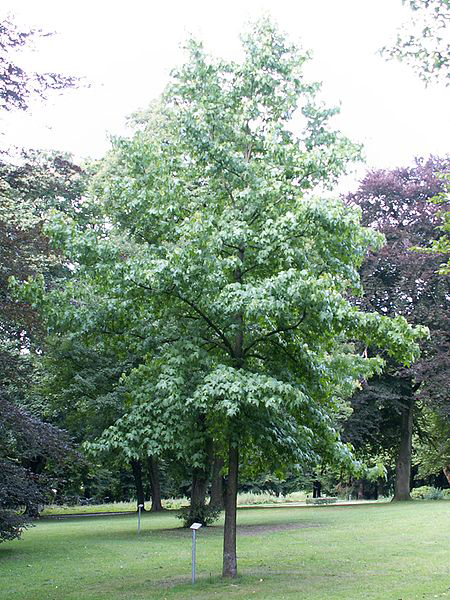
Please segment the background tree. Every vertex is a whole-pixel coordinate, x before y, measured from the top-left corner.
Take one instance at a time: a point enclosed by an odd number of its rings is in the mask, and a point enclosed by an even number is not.
[[[439,174],[449,169],[447,159],[430,158],[426,161],[419,159],[414,167],[372,171],[362,180],[357,191],[347,196],[348,202],[359,206],[362,210],[364,224],[378,228],[386,235],[387,245],[380,250],[369,254],[362,266],[361,275],[365,293],[359,304],[366,309],[376,310],[387,315],[403,315],[412,323],[426,325],[430,331],[430,338],[423,346],[422,356],[413,366],[405,368],[391,361],[386,372],[372,380],[354,399],[354,414],[346,425],[348,438],[360,446],[376,445],[385,452],[391,447],[396,449],[395,500],[409,499],[411,464],[411,451],[414,421],[422,407],[426,406],[437,414],[448,417],[449,354],[449,279],[437,274],[441,256],[426,253],[416,254],[411,250],[411,246],[420,244],[436,235],[436,225],[439,221],[438,209],[428,200],[441,192],[445,183]]]
[[[450,220],[449,201],[450,175],[448,172],[439,174],[443,182],[442,191],[438,194],[429,200],[439,207],[438,214],[441,220],[440,224],[437,227],[438,237],[434,239],[428,247],[423,246],[416,249],[420,252],[427,252],[440,255],[443,258],[448,257],[446,262],[441,263],[437,272],[442,275],[450,275]]]
[[[120,348],[109,339],[118,336],[101,324],[100,330],[93,326],[90,336],[84,337],[78,332],[68,335],[59,334],[47,340],[44,361],[46,375],[41,384],[40,392],[43,397],[52,421],[70,432],[74,439],[80,446],[88,444],[100,436],[104,430],[119,419],[126,410],[127,402],[126,389],[122,382],[123,375],[128,373],[139,364],[139,357],[129,352],[126,339],[121,341]],[[146,489],[145,472],[148,471],[148,478],[152,492],[152,510],[162,510],[158,468],[142,451],[137,443],[131,445],[134,451],[117,453],[119,449],[116,445],[108,455],[102,446],[103,454],[94,458],[97,464],[100,460],[105,470],[113,462],[119,472],[125,468],[132,471],[135,483],[135,495],[138,506],[146,501],[145,487]]]
[[[71,450],[67,438],[61,431],[31,415],[10,401],[2,389],[0,389],[0,436],[2,440],[0,447],[0,542],[19,537],[28,520],[28,515],[23,513],[23,508],[28,509],[26,513],[33,514],[37,505],[44,502],[48,499],[52,482],[41,473],[31,469],[33,463],[50,460],[60,465]]]
[[[409,64],[426,84],[436,81],[441,81],[446,85],[450,85],[450,44],[448,40],[448,27],[450,23],[450,0],[403,0],[403,4],[407,4],[412,12],[411,20],[404,25],[397,37],[396,41],[392,46],[383,48],[382,53],[390,58],[395,58]]]
[[[26,111],[29,107],[29,102],[31,98],[39,97],[45,100],[50,90],[63,90],[77,86],[80,81],[76,78],[53,72],[41,73],[25,71],[12,57],[19,50],[26,46],[33,46],[35,40],[53,34],[45,33],[41,30],[33,29],[21,30],[10,16],[0,21],[0,110],[10,110],[17,109]]]
[[[30,390],[37,377],[43,331],[36,313],[31,306],[14,298],[8,286],[8,279],[14,276],[20,280],[38,272],[44,272],[47,278],[61,267],[49,251],[47,242],[41,231],[43,215],[50,207],[72,211],[79,199],[83,183],[82,171],[64,155],[40,153],[35,151],[0,151],[0,378],[2,446],[0,452],[1,468],[0,535],[3,540],[18,537],[25,518],[16,514],[23,507],[33,513],[46,494],[51,483],[39,474],[44,463],[59,462],[68,448],[67,441],[55,428],[43,423],[38,414],[39,410],[30,403]],[[28,73],[11,59],[11,52],[24,46],[43,33],[36,31],[20,31],[10,18],[0,22],[0,105],[2,110],[27,109],[29,100],[34,94],[44,98],[49,90],[75,86],[75,80],[52,73]]]

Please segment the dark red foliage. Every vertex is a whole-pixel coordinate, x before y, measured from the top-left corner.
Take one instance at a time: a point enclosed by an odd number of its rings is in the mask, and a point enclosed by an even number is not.
[[[364,298],[357,300],[367,309],[391,316],[398,314],[405,316],[410,323],[426,325],[430,330],[430,340],[423,343],[422,358],[410,369],[403,370],[403,376],[414,378],[414,388],[419,384],[419,396],[439,411],[448,414],[449,409],[448,390],[450,383],[450,293],[449,278],[435,274],[442,260],[442,256],[412,251],[411,246],[426,246],[439,235],[435,228],[439,223],[438,211],[442,209],[429,201],[445,188],[440,174],[450,170],[450,160],[431,157],[427,160],[417,160],[415,167],[370,171],[361,182],[357,191],[345,197],[348,203],[361,207],[363,224],[379,229],[386,237],[386,244],[380,251],[369,253],[362,267],[361,274],[364,291]]]

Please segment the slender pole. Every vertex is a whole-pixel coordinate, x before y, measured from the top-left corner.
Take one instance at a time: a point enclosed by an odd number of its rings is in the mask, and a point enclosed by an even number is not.
[[[138,506],[138,535],[140,532],[140,527],[141,513],[141,509],[142,505],[140,503]]]
[[[196,531],[194,528],[192,531],[192,584],[196,583],[195,582],[196,572]]]

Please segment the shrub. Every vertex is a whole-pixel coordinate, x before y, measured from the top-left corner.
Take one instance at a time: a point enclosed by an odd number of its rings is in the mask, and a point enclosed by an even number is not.
[[[177,517],[183,520],[183,527],[188,528],[195,522],[200,523],[204,526],[210,525],[218,519],[221,509],[219,508],[208,505],[197,505],[199,506],[183,508]]]
[[[444,499],[444,493],[442,489],[436,488],[432,486],[419,486],[421,487],[414,488],[411,492],[411,497],[414,499],[437,500]]]

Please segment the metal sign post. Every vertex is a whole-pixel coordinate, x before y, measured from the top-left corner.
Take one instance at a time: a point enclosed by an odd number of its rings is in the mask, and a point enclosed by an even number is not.
[[[140,532],[140,528],[141,514],[141,510],[144,506],[143,504],[139,504],[138,507],[138,535]]]
[[[202,527],[202,523],[193,523],[190,527],[192,530],[192,584],[196,583],[195,582],[196,572],[196,531]]]

